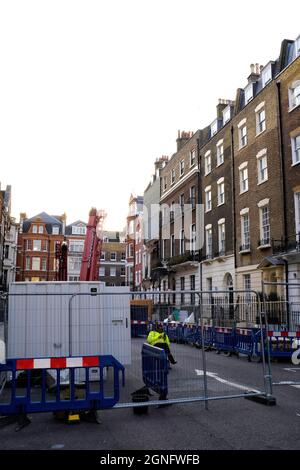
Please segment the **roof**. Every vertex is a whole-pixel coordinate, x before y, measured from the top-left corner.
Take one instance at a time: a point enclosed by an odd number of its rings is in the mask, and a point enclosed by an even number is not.
[[[36,219],[41,219],[42,222],[46,224],[46,229],[48,233],[52,233],[51,227],[55,226],[59,226],[60,227],[59,231],[60,235],[62,232],[62,222],[56,218],[52,216],[51,216],[45,212],[41,212],[43,213],[38,214],[33,217],[29,219],[26,219],[23,223],[23,232],[27,233],[32,223],[36,221]]]
[[[259,269],[274,266],[279,266],[284,264],[284,263],[282,259],[279,259],[273,256],[267,256],[269,257],[265,257],[260,263],[257,268]]]

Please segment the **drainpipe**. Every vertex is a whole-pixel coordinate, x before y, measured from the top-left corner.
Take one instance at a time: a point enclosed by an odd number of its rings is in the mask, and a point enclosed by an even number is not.
[[[197,142],[197,161],[198,165],[197,182],[197,200],[198,208],[202,203],[202,195],[201,174],[201,164],[200,145],[200,141],[198,137]],[[200,286],[200,290],[201,292],[203,288],[202,275],[202,260],[200,260],[200,256],[199,257],[199,274]],[[200,248],[198,252],[200,254]],[[203,229],[204,231],[204,226]]]
[[[281,85],[280,81],[276,81],[277,93],[276,97],[277,111],[278,109],[277,116],[279,146],[281,182],[281,187],[283,203],[283,236],[286,246],[287,240],[287,209],[286,186],[286,180],[284,160],[285,158],[284,152],[283,137],[282,113],[281,98]],[[286,295],[287,305],[287,317],[289,323],[289,302],[288,304],[289,296],[289,286],[288,288],[289,272],[288,263],[286,259],[282,258],[284,262],[285,266]]]
[[[236,203],[235,194],[235,170],[234,149],[234,130],[232,125],[231,128],[231,172],[232,194],[232,224],[233,226],[232,231],[233,229],[232,236],[233,249],[234,257],[234,268],[236,274],[237,263],[236,260],[236,206],[235,201]],[[235,280],[235,287],[236,285],[236,278]]]

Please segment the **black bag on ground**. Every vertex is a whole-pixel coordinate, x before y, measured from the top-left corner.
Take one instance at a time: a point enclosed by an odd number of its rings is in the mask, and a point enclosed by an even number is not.
[[[145,386],[140,389],[136,390],[135,392],[131,393],[133,403],[140,403],[149,401],[149,396],[153,396],[150,392],[148,387]],[[137,415],[143,414],[147,414],[148,410],[148,406],[142,406],[138,407],[133,407],[133,410],[134,414],[139,414]]]

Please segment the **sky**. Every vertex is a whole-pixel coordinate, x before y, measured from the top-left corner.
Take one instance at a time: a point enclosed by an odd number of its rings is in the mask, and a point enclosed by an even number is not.
[[[265,64],[278,57],[283,38],[294,39],[300,34],[300,1],[290,0],[285,10],[266,0],[238,1],[234,0],[207,2],[196,0],[0,0],[0,180],[2,189],[12,184],[12,215],[19,219],[19,212],[25,212],[31,217],[43,211],[52,214],[67,214],[67,224],[79,219],[87,221],[90,207],[104,208],[107,213],[105,230],[120,230],[125,226],[130,194],[142,194],[150,181],[156,159],[163,155],[172,155],[176,150],[177,130],[194,131],[211,123],[216,118],[216,106],[219,98],[235,100],[236,88],[246,86],[251,63]]]

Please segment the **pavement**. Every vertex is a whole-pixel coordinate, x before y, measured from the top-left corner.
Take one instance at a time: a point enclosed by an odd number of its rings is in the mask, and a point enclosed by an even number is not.
[[[100,411],[101,424],[82,422],[78,425],[67,425],[55,420],[51,413],[31,414],[32,424],[16,433],[14,424],[0,428],[1,449],[24,449],[45,450],[54,449],[77,450],[179,450],[217,450],[260,449],[268,450],[283,449],[300,449],[300,388],[295,386],[286,385],[274,388],[277,405],[270,407],[242,398],[226,399],[209,402],[209,410],[205,409],[204,403],[177,404],[164,408],[149,407],[148,415],[136,415],[131,408]],[[229,357],[211,351],[206,354],[206,364],[209,375],[208,390],[210,397],[225,396],[242,393],[253,388],[261,390],[263,386],[263,375],[262,364],[247,361],[245,357],[239,358],[235,356]],[[178,362],[169,373],[169,398],[190,397],[203,394],[202,351],[187,345],[172,345],[173,354]],[[142,340],[134,340],[133,345],[133,366],[126,371],[126,386],[121,395],[121,403],[129,401],[130,394],[137,386],[142,385],[139,367],[139,357]],[[300,369],[294,367],[288,362],[272,363],[273,380],[278,381],[300,379]]]

